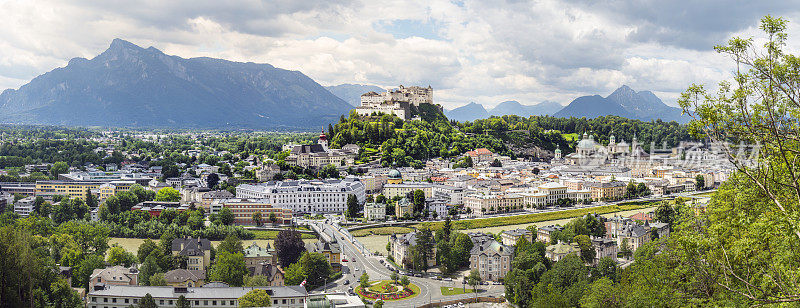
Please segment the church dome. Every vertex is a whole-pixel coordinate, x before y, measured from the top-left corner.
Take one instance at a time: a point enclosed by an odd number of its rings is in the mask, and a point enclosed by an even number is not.
[[[401,179],[402,177],[400,172],[396,169],[391,169],[388,173],[388,178],[391,179]]]
[[[595,146],[595,142],[591,139],[583,139],[578,143],[577,147],[580,149],[593,149]]]

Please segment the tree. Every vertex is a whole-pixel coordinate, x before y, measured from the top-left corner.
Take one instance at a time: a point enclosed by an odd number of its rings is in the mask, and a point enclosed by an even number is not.
[[[592,283],[589,287],[589,289],[580,300],[580,304],[582,307],[597,308],[603,308],[622,307],[622,303],[620,300],[620,296],[615,290],[613,281],[604,277]]]
[[[271,286],[271,284],[270,277],[262,275],[256,275],[254,276],[245,276],[244,278],[244,282],[243,286],[248,287],[270,286]]]
[[[149,285],[150,281],[150,277],[156,273],[163,271],[158,265],[158,261],[155,254],[151,253],[145,260],[145,262],[141,265],[139,275],[139,285]]]
[[[234,216],[230,208],[224,207],[220,210],[219,217],[219,219],[222,224],[227,226],[230,225],[234,222]]]
[[[161,189],[156,193],[155,200],[157,201],[172,202],[176,202],[180,201],[181,197],[180,193],[175,189],[170,187],[166,187]]]
[[[369,281],[369,276],[366,272],[363,272],[359,279],[360,286],[365,289],[369,287],[370,286]]]
[[[420,269],[427,272],[428,266],[428,261],[433,255],[433,250],[435,243],[433,237],[432,232],[429,228],[425,227],[419,230],[417,234],[417,243],[416,248],[418,252],[421,259],[421,265]]]
[[[166,286],[167,284],[165,278],[164,273],[156,273],[151,276],[150,275],[149,284],[151,286]]]
[[[281,267],[285,268],[299,260],[303,252],[305,252],[305,245],[299,232],[295,230],[288,229],[279,231],[277,235],[274,243],[279,263],[280,263]]]
[[[477,285],[481,283],[481,278],[479,273],[477,269],[472,269],[474,270],[471,270],[467,278],[468,284],[473,288],[474,294],[475,292],[477,297]]]
[[[656,208],[655,215],[655,219],[660,222],[668,224],[671,230],[674,223],[675,223],[676,213],[672,205],[668,202],[663,202]]]
[[[616,261],[609,257],[604,257],[599,260],[597,267],[597,270],[600,276],[606,278],[610,279],[611,281],[616,282],[617,280],[617,265]]]
[[[491,167],[502,167],[502,163],[498,160],[500,159],[495,158],[490,164]]]
[[[138,304],[137,307],[140,308],[158,308],[158,307],[155,301],[150,293],[147,293],[145,296],[140,299]]]
[[[591,263],[594,261],[596,253],[591,240],[588,235],[577,235],[574,239],[578,245],[580,249],[580,254],[583,261],[587,263]]]
[[[210,173],[206,178],[207,187],[212,189],[216,187],[220,180],[219,175],[215,173]]]
[[[360,210],[357,198],[354,194],[349,194],[347,198],[347,217],[352,218],[350,219],[357,217],[358,214]]]
[[[252,214],[252,219],[256,226],[262,226],[263,224],[263,219],[262,214],[260,211]]]
[[[126,267],[130,267],[134,263],[136,262],[136,256],[126,250],[120,246],[114,245],[108,250],[107,255],[107,263],[114,265],[122,265]]]
[[[419,190],[414,190],[412,194],[412,201],[414,206],[413,210],[415,214],[418,214],[423,212],[425,208],[425,203],[426,199],[425,194],[423,191],[418,189]]]
[[[398,282],[399,276],[396,272],[392,271],[392,273],[390,275],[390,279],[393,283],[397,284]]]
[[[314,253],[304,252],[301,258],[298,260],[306,277],[307,281],[307,288],[317,287],[323,285],[326,279],[331,275],[333,271],[327,257],[320,253]]]
[[[407,287],[410,283],[410,281],[408,277],[404,275],[403,275],[400,280],[400,284],[405,287],[406,285]]]
[[[50,286],[51,300],[55,305],[52,307],[57,308],[77,308],[84,307],[82,300],[78,294],[65,280],[60,279],[53,282]]]
[[[229,233],[221,243],[217,247],[217,254],[223,251],[227,252],[231,254],[239,253],[244,254],[244,250],[242,242],[235,234]]]
[[[221,281],[233,286],[242,286],[244,281],[244,277],[249,273],[245,265],[244,257],[242,253],[230,253],[227,251],[219,251],[216,256],[215,262],[212,266],[210,272],[211,272],[210,277],[212,281]]]
[[[271,306],[272,300],[270,296],[266,290],[260,289],[253,289],[238,299],[239,303],[239,307],[266,307]]]
[[[191,304],[189,300],[183,295],[181,295],[176,301],[176,308],[191,308]]]
[[[699,191],[705,189],[705,178],[703,175],[699,175],[699,173],[695,178],[695,189]]]
[[[50,170],[50,174],[51,174],[53,178],[58,178],[58,175],[66,173],[69,171],[69,167],[67,163],[62,161],[58,161],[60,162],[56,162],[51,166]]]
[[[339,178],[340,175],[338,169],[333,164],[329,164],[325,166],[324,166],[320,172],[319,173],[319,177],[324,179],[325,178]]]
[[[638,196],[637,190],[637,186],[632,182],[634,181],[630,181],[627,185],[625,190],[624,197],[626,199],[634,198]]]
[[[298,285],[303,282],[306,278],[305,273],[304,275],[303,268],[299,262],[291,265],[287,267],[285,267],[285,271],[284,280],[285,285]]]
[[[633,252],[632,251],[629,242],[627,238],[623,238],[620,244],[620,253],[622,256],[626,258],[631,256]]]
[[[275,213],[274,212],[270,212],[269,216],[269,220],[273,225],[276,224],[277,220],[277,217]]]

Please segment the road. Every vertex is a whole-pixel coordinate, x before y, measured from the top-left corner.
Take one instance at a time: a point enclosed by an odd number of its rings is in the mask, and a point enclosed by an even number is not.
[[[312,222],[308,223],[314,223],[328,233],[336,234],[337,240],[341,245],[343,256],[347,258],[349,262],[343,262],[343,277],[338,280],[327,285],[327,291],[347,292],[350,288],[358,285],[358,279],[365,269],[371,280],[389,280],[392,272],[388,267],[381,263],[381,260],[386,261],[383,257],[373,255],[364,249],[364,253],[358,246],[363,247],[358,243],[356,238],[350,236],[345,229],[340,228],[336,222],[325,223],[318,221]],[[385,307],[414,307],[432,302],[444,301],[461,299],[476,296],[473,294],[466,294],[447,296],[443,296],[440,289],[442,286],[449,287],[461,287],[460,281],[447,282],[429,278],[409,277],[409,280],[420,288],[420,294],[410,299],[385,303]],[[504,294],[504,285],[481,285],[479,289],[479,296],[494,296],[498,297]],[[323,291],[322,287],[314,291]],[[349,280],[349,284],[343,283]]]

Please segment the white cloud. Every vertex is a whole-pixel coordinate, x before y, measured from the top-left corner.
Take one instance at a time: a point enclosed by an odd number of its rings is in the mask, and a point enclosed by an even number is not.
[[[446,0],[388,1],[296,1],[292,0],[182,1],[144,1],[133,5],[121,0],[37,1],[0,0],[0,11],[6,13],[0,24],[0,88],[16,88],[38,75],[64,65],[73,57],[93,57],[105,49],[113,38],[119,37],[146,47],[152,45],[167,53],[186,57],[207,56],[239,61],[265,62],[283,68],[301,71],[324,85],[356,82],[392,87],[402,84],[433,85],[437,101],[450,108],[473,101],[491,106],[505,100],[517,100],[527,105],[547,100],[565,104],[580,95],[598,94],[606,95],[622,84],[627,84],[637,90],[652,90],[669,104],[691,83],[710,84],[730,76],[730,61],[711,51],[711,45],[735,34],[755,34],[757,17],[777,10],[796,21],[798,6],[755,4],[727,5],[719,3],[692,9],[681,3],[654,1],[591,1],[575,0],[497,1],[466,0],[458,3]],[[788,47],[800,48],[800,40],[792,40]],[[800,30],[791,23],[790,34]]]

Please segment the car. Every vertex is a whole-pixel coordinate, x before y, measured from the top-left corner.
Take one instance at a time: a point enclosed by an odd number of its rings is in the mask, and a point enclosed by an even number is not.
[[[359,268],[355,268],[354,271],[359,271]]]
[[[422,274],[415,274],[414,277],[418,277],[419,278],[423,277]]]
[[[344,258],[340,261],[344,262],[348,262],[348,259]]]
[[[349,284],[349,280],[347,280],[342,284],[347,285]]]
[[[444,278],[443,281],[445,281],[449,282],[453,281],[453,279],[448,277],[446,278]]]

